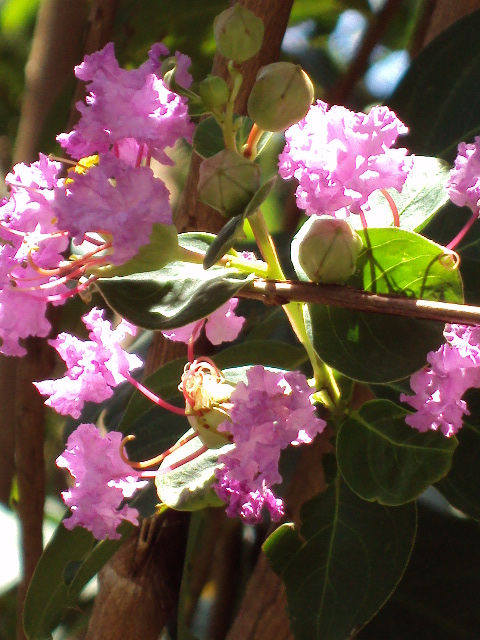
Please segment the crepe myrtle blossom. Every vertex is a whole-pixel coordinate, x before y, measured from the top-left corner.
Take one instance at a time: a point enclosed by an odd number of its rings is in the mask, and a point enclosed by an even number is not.
[[[82,341],[67,333],[62,333],[54,340],[49,341],[66,363],[67,371],[65,377],[55,380],[47,380],[34,383],[40,394],[49,396],[45,403],[61,414],[79,418],[85,402],[101,402],[112,396],[114,387],[131,378],[129,373],[142,365],[142,361],[134,354],[127,353],[119,344],[127,334],[135,335],[136,328],[124,319],[113,331],[109,322],[103,319],[103,311],[94,308],[81,319],[89,330],[90,341]]]
[[[152,157],[165,164],[173,164],[164,151],[183,137],[190,142],[194,127],[188,116],[186,99],[169,90],[162,79],[160,56],[168,56],[168,49],[161,43],[154,44],[150,50],[148,60],[137,69],[121,69],[115,57],[113,42],[109,43],[102,50],[86,56],[83,62],[75,68],[75,77],[87,83],[88,96],[85,104],[79,101],[76,106],[82,116],[71,133],[61,134],[56,138],[71,156],[76,159],[98,153],[107,152],[126,139],[134,139],[146,153],[147,158]],[[189,84],[191,78],[186,70],[190,63],[189,57],[179,54],[177,58],[176,82]]]
[[[67,469],[75,480],[73,487],[62,493],[63,500],[72,512],[71,516],[62,522],[69,531],[78,525],[90,530],[96,539],[101,540],[106,538],[117,539],[121,537],[117,529],[122,520],[126,520],[138,526],[138,511],[128,505],[120,506],[124,499],[132,496],[135,491],[145,485],[146,481],[139,480],[140,474],[129,466],[120,456],[120,451],[123,434],[119,432],[109,432],[103,438],[97,426],[91,424],[80,424],[74,432],[69,436],[65,452],[57,458],[56,463],[58,467]]]
[[[406,423],[422,432],[430,430],[439,430],[446,436],[454,435],[462,426],[463,416],[469,414],[467,404],[462,398],[468,388],[480,388],[480,326],[471,326],[447,324],[444,331],[446,343],[435,352],[431,352],[426,356],[429,366],[411,376],[410,385],[416,395],[410,396],[401,393],[400,400],[411,405],[417,412],[406,416]]]
[[[313,214],[345,217],[352,213],[362,214],[368,207],[368,198],[375,190],[391,188],[401,191],[413,163],[413,156],[408,156],[405,148],[391,149],[398,136],[407,133],[408,129],[387,106],[375,106],[366,114],[353,112],[341,106],[330,106],[320,100],[312,106],[303,120],[289,128],[285,133],[286,145],[279,158],[279,173],[283,179],[295,178],[299,183],[296,191],[297,205],[309,215]]]
[[[53,209],[58,219],[58,224],[72,236],[75,244],[81,244],[89,232],[97,232],[111,238],[111,253],[107,259],[114,265],[121,265],[135,256],[141,246],[148,244],[154,223],[172,224],[172,216],[169,201],[169,193],[163,182],[155,177],[151,169],[145,166],[134,167],[110,154],[101,154],[98,159],[98,163],[91,166],[83,173],[71,173],[73,177],[67,180],[65,186],[56,188]]]
[[[227,503],[226,513],[230,516],[240,515],[246,523],[253,524],[261,519],[262,511],[265,506],[275,522],[283,516],[283,502],[272,493],[271,486],[282,481],[278,468],[281,450],[290,445],[308,443],[325,428],[325,421],[315,416],[315,410],[311,402],[311,390],[304,375],[297,371],[289,372],[277,372],[266,369],[262,366],[253,366],[247,373],[247,383],[239,382],[230,397],[229,420],[219,425],[218,432],[230,433],[236,448],[218,458],[222,465],[216,472],[217,482],[214,487],[219,497]]]
[[[471,217],[460,231],[455,237],[446,247],[452,249],[456,247],[463,238],[474,223],[478,218],[480,211],[479,200],[480,202],[480,137],[476,136],[473,144],[468,144],[462,141],[458,146],[458,151],[453,168],[450,172],[446,185],[447,191],[452,202],[460,207],[466,206],[470,208],[472,212]]]
[[[195,341],[200,333],[201,328],[205,325],[205,333],[209,341],[214,345],[218,345],[224,342],[229,342],[235,340],[239,334],[245,321],[244,317],[235,315],[235,310],[238,304],[238,298],[232,298],[216,310],[205,319],[171,330],[162,331],[163,335],[170,340],[175,341],[188,343],[192,337]]]
[[[60,163],[50,161],[46,156],[40,155],[39,160],[29,165],[17,164],[5,179],[10,191],[9,197],[0,202],[0,335],[1,343],[0,352],[6,355],[23,356],[26,352],[18,341],[30,336],[44,337],[50,332],[51,326],[45,315],[48,301],[61,305],[67,296],[65,281],[58,277],[64,259],[62,254],[68,247],[67,234],[58,228],[53,210],[54,189],[63,182],[58,177]]]

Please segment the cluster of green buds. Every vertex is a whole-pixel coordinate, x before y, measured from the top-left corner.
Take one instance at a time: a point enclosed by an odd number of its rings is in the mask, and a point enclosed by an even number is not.
[[[243,214],[261,186],[260,166],[254,162],[257,155],[258,144],[262,135],[284,130],[305,116],[313,100],[314,92],[312,83],[300,66],[287,62],[280,62],[267,65],[260,69],[248,99],[248,114],[253,123],[246,145],[239,149],[245,141],[236,140],[242,118],[234,116],[234,103],[243,79],[240,69],[236,66],[255,56],[260,50],[263,41],[264,29],[262,20],[243,6],[237,4],[218,15],[214,23],[214,33],[217,49],[228,61],[230,83],[217,76],[209,76],[199,84],[199,97],[204,109],[210,112],[222,131],[225,149],[205,159],[200,168],[198,191],[199,199],[228,218]]]

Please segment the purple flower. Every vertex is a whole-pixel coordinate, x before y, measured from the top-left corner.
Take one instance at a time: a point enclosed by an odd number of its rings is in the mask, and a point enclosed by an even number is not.
[[[458,146],[458,154],[455,161],[454,167],[451,171],[446,186],[450,198],[458,207],[467,206],[474,212],[479,213],[480,187],[480,137],[476,137],[473,144],[468,144],[461,142]]]
[[[67,291],[64,284],[55,284],[56,277],[51,274],[63,260],[62,254],[68,246],[68,238],[58,230],[52,205],[55,188],[62,183],[57,177],[61,164],[49,160],[46,156],[40,154],[40,160],[30,165],[17,164],[5,180],[10,188],[10,197],[0,203],[0,326],[1,352],[6,355],[23,356],[25,351],[18,341],[31,335],[44,337],[50,332],[51,326],[45,316],[49,295],[58,296],[56,304],[63,302],[62,295]]]
[[[319,101],[312,106],[304,119],[286,131],[286,146],[279,158],[279,173],[285,179],[296,178],[299,183],[296,193],[298,206],[308,214],[329,215],[342,217],[368,209],[367,199],[377,189],[392,187],[401,191],[413,162],[412,157],[407,157],[407,149],[390,149],[400,134],[408,133],[408,128],[385,106],[373,107],[368,114],[353,112],[341,106],[328,107],[326,103]]]
[[[68,439],[66,451],[55,461],[58,467],[67,469],[75,480],[74,486],[61,494],[65,503],[72,511],[72,515],[64,521],[65,527],[70,530],[79,525],[91,531],[96,539],[101,540],[107,538],[120,539],[117,529],[122,520],[127,520],[138,526],[138,511],[126,505],[118,509],[124,498],[131,497],[135,490],[144,486],[147,482],[138,480],[139,474],[122,460],[119,453],[123,434],[119,432],[109,432],[103,438],[94,424],[80,424]]]
[[[411,405],[417,412],[406,417],[406,423],[422,432],[429,430],[439,430],[446,436],[454,435],[462,426],[463,415],[469,414],[466,403],[462,398],[467,389],[480,387],[480,327],[447,324],[444,333],[447,342],[438,351],[429,353],[426,358],[430,366],[416,373],[411,377],[410,384],[415,396],[400,394],[400,400]]]
[[[79,122],[70,133],[58,135],[57,139],[72,157],[77,158],[108,151],[116,144],[126,139],[133,138],[140,144],[145,144],[151,156],[166,164],[172,164],[164,150],[173,146],[181,136],[190,141],[193,130],[193,126],[188,116],[186,99],[170,91],[159,75],[160,64],[157,56],[167,54],[168,50],[159,43],[153,45],[147,61],[137,69],[127,70],[120,68],[115,57],[113,43],[109,43],[100,51],[85,57],[84,62],[75,69],[76,77],[87,83],[89,94],[84,105],[81,101],[76,105],[81,114]],[[186,60],[182,57],[179,62],[181,80],[186,82]]]
[[[145,166],[134,167],[110,154],[100,155],[99,163],[89,168],[84,174],[76,173],[71,181],[56,190],[53,206],[60,226],[68,231],[76,244],[81,244],[87,232],[111,233],[113,252],[109,261],[116,265],[122,264],[136,255],[141,246],[148,244],[153,223],[172,224],[172,219],[168,191],[162,181],[154,177],[152,170]]]
[[[232,298],[223,305],[214,311],[205,321],[205,332],[208,339],[212,344],[217,345],[235,340],[240,332],[245,320],[243,316],[236,316],[234,312],[238,304],[238,299]],[[188,343],[192,335],[199,322],[194,322],[177,329],[162,331],[163,335],[170,340]],[[195,339],[200,334],[198,329]]]
[[[278,520],[283,514],[283,503],[273,493],[269,487],[282,481],[278,466],[281,450],[292,444],[310,443],[314,437],[324,429],[325,421],[316,417],[314,408],[310,401],[311,391],[304,375],[299,372],[276,372],[268,370],[261,366],[254,366],[247,373],[248,384],[238,383],[229,400],[233,405],[229,413],[230,421],[223,422],[217,429],[221,432],[227,432],[232,435],[235,448],[230,452],[219,457],[219,461],[224,464],[216,473],[218,482],[214,487],[220,498],[227,502],[227,514],[232,517],[239,515],[247,522],[253,524],[260,519],[263,506],[267,508],[273,520]]]
[[[50,396],[45,403],[55,409],[58,413],[78,418],[85,402],[102,402],[113,395],[112,389],[128,378],[130,371],[141,366],[142,362],[136,355],[127,353],[119,344],[127,333],[134,335],[136,329],[124,319],[113,332],[109,322],[102,319],[103,312],[95,308],[82,318],[90,333],[91,341],[82,341],[68,333],[62,333],[54,340],[49,341],[66,363],[67,369],[65,377],[55,380],[47,380],[34,383],[41,394]]]

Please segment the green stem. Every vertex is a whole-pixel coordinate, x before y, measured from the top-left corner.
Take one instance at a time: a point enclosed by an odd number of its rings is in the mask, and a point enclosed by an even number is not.
[[[303,303],[291,302],[283,306],[284,310],[295,333],[300,342],[305,349],[312,365],[317,390],[326,390],[322,396],[322,400],[327,408],[334,409],[340,397],[340,392],[335,380],[331,369],[319,359],[308,336],[303,315]],[[247,217],[256,241],[262,255],[268,266],[267,278],[286,281],[272,238],[269,233],[265,220],[260,210],[256,210],[255,214]]]
[[[234,127],[234,104],[243,81],[243,76],[234,66],[232,61],[229,61],[228,68],[233,81],[233,87],[228,101],[226,106],[225,117],[222,128],[225,145],[227,149],[230,149],[238,153],[236,141],[236,133]]]
[[[268,267],[263,261],[257,260],[250,260],[237,256],[226,254],[215,264],[228,268],[232,267],[244,273],[252,273],[261,278],[267,278],[268,274]],[[188,249],[179,245],[176,256],[176,260],[198,264],[202,264],[205,258],[205,252]]]

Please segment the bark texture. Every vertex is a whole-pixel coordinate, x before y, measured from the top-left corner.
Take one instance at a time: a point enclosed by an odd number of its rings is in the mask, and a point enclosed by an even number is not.
[[[188,524],[188,514],[170,511],[162,515],[145,520],[142,525],[105,566],[99,574],[99,591],[89,624],[87,635],[88,640],[156,640],[167,623],[175,607],[179,588]]]

